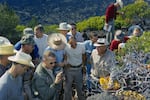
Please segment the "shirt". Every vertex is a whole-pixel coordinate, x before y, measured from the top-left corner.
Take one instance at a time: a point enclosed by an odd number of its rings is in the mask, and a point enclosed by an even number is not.
[[[92,63],[93,65],[92,69],[93,68],[91,72],[92,75],[98,78],[103,77],[105,77],[110,75],[110,78],[114,78],[116,70],[115,61],[115,56],[113,52],[108,49],[107,50],[103,56],[98,55],[98,51],[95,49],[94,49],[91,55],[92,59]]]
[[[67,44],[66,48],[65,46],[65,50],[67,57],[67,63],[71,64],[73,66],[77,66],[81,64],[82,62],[82,54],[85,54],[85,48],[83,44],[79,43],[78,42],[76,48],[73,48],[69,45],[71,44]]]
[[[114,6],[114,4],[111,4],[107,7],[105,16],[106,18],[106,22],[107,24],[110,20],[115,19],[116,19],[117,11],[117,7]]]
[[[13,78],[11,74],[7,71],[6,71],[4,75],[0,78],[0,100],[24,100],[23,92],[22,87],[22,78],[23,77],[19,76],[15,78]]]
[[[35,43],[36,43],[39,50],[39,52],[38,52],[40,56],[41,59],[45,50],[48,45],[47,41],[48,37],[49,36],[45,34],[44,33],[42,38],[38,38],[34,37]]]

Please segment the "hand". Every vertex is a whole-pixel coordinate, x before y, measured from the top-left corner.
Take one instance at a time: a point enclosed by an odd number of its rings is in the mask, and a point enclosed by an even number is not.
[[[59,64],[58,62],[58,66],[63,67],[64,67],[65,63],[64,62],[60,62]]]
[[[86,74],[86,67],[84,66],[82,66],[82,73],[85,74]]]
[[[63,78],[63,72],[59,72],[56,76],[55,82],[53,83],[57,84],[61,82]]]

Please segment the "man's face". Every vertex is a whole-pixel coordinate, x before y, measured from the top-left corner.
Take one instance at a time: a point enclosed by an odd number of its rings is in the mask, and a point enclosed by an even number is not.
[[[105,46],[97,46],[96,48],[98,52],[98,54],[104,54],[106,52],[107,46],[103,45]]]
[[[41,29],[36,29],[35,31],[35,35],[37,38],[41,38],[43,36],[43,32],[41,31],[39,30]]]
[[[91,39],[91,42],[92,40],[94,44],[98,39],[98,35],[93,35]]]
[[[24,44],[25,52],[29,54],[32,53],[33,49],[34,49],[34,45],[32,44],[26,44],[25,46]]]
[[[46,66],[44,66],[48,69],[53,69],[56,65],[56,58],[54,57],[46,57],[44,61],[44,62]]]
[[[7,59],[9,58],[7,57],[12,56],[14,55],[4,55],[1,57],[1,61],[4,66],[6,66],[10,64],[12,62]]]
[[[72,34],[75,34],[76,32],[76,26],[74,25],[70,26],[72,27],[71,30]]]
[[[76,48],[77,43],[75,39],[73,38],[72,37],[69,41],[69,45],[70,44],[72,48]]]
[[[27,70],[29,67],[25,65],[21,64],[17,64],[18,68],[18,71],[19,75],[23,75]]]

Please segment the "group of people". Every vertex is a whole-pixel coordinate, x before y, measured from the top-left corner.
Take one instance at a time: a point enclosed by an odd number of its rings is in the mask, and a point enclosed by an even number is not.
[[[91,78],[94,77],[98,78],[105,77],[109,77],[108,89],[112,89],[116,74],[118,69],[116,68],[115,57],[114,49],[118,49],[120,43],[124,43],[133,36],[141,36],[142,34],[141,30],[136,27],[131,34],[127,36],[120,30],[114,32],[113,24],[116,16],[117,7],[122,7],[122,0],[117,0],[116,3],[109,6],[106,12],[106,28],[110,24],[112,24],[111,29],[112,29],[111,36],[100,37],[98,31],[91,31],[89,34],[89,40],[84,40],[84,39],[81,33],[77,31],[77,27],[75,23],[68,24],[65,22],[60,23],[58,28],[59,33],[53,33],[49,35],[44,34],[44,28],[41,24],[34,27],[34,31],[32,28],[25,28],[23,31],[23,35],[20,41],[19,41],[14,45],[6,38],[1,36],[0,39],[0,100],[72,100],[73,95],[72,90],[72,86],[74,85],[76,90],[78,99],[81,100],[85,100],[86,98],[84,94],[83,87],[83,75],[86,74],[86,80],[87,92],[89,96],[92,90]]]

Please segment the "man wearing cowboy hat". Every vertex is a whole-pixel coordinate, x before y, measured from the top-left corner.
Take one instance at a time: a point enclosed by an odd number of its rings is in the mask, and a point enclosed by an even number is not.
[[[33,75],[35,69],[34,68],[30,68],[24,73],[23,78],[24,92],[26,93],[28,100],[32,100],[31,84],[31,82]],[[33,51],[35,43],[34,40],[33,35],[28,35],[30,34],[23,36],[21,39],[20,44],[21,42],[21,47],[20,52],[25,52],[23,53],[29,54]]]
[[[110,50],[108,48],[109,43],[108,42],[105,38],[99,38],[95,44],[94,42],[94,46],[96,46],[96,49],[94,49],[91,55],[91,61],[93,65],[91,72],[91,76],[100,79],[98,78],[110,76],[109,88],[112,88],[113,82],[112,83],[115,73],[115,57],[114,53]]]
[[[14,55],[15,54],[14,47],[9,41],[9,40],[4,37],[0,37],[0,78],[6,71],[7,70],[8,70],[10,66],[11,63],[10,62],[8,59],[8,56]]]
[[[49,34],[48,42],[49,46],[45,49],[51,51],[52,52],[56,55],[56,59],[57,65],[54,69],[56,71],[53,73],[57,74],[57,72],[62,71],[65,64],[65,53],[64,49],[66,45],[67,41],[64,35],[63,35],[59,33],[54,33],[50,35]]]
[[[24,97],[22,87],[23,89],[22,82],[22,76],[26,71],[29,67],[35,67],[33,63],[32,64],[32,60],[31,56],[25,53],[21,52],[17,52],[16,55],[12,56],[10,56],[9,55],[8,60],[12,61],[12,63],[11,68],[7,71],[3,75],[0,79],[0,100],[24,100]]]
[[[123,12],[117,12],[117,8],[121,7],[122,8],[123,7],[123,3],[122,0],[116,0],[116,2],[109,5],[106,10],[105,19],[105,27],[104,25],[105,30],[109,31],[108,30],[110,27],[110,30],[108,34],[107,35],[107,41],[110,43],[114,38],[114,34],[115,30],[114,21],[116,18],[117,14],[123,14]]]

